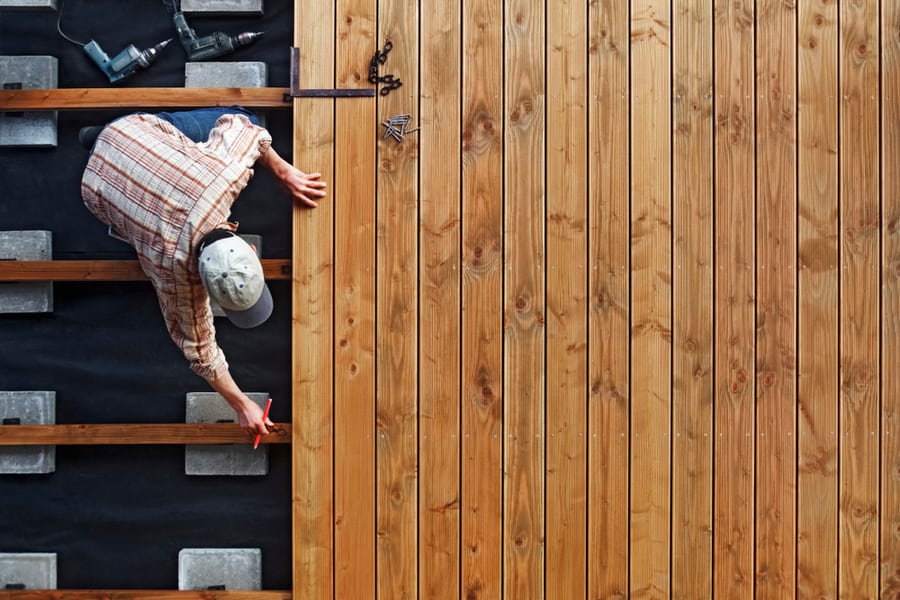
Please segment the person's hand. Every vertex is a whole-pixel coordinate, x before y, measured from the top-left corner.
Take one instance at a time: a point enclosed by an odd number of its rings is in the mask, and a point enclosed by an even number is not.
[[[271,420],[267,418],[263,421],[263,409],[250,399],[245,397],[246,402],[243,402],[241,408],[235,410],[241,427],[252,437],[258,434],[262,435],[266,435],[274,428],[274,424]]]
[[[320,180],[321,173],[313,173],[307,174],[294,167],[289,165],[289,168],[285,170],[280,179],[282,185],[295,201],[298,201],[304,205],[313,208],[318,207],[318,200],[325,196],[326,183]]]

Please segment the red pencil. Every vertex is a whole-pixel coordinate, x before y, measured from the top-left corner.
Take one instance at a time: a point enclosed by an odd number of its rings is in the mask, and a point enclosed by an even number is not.
[[[264,411],[262,419],[264,423],[268,417],[269,411],[272,403],[272,399],[270,398],[267,403],[266,407]],[[261,439],[261,434],[257,434],[255,440],[253,448],[257,449]]]

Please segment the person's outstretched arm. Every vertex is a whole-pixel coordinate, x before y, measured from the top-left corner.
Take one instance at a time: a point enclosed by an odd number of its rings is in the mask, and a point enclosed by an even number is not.
[[[321,175],[317,173],[304,173],[282,158],[271,146],[260,157],[257,161],[271,172],[295,201],[299,201],[306,206],[316,208],[319,200],[325,196],[326,183],[320,180]]]
[[[258,434],[265,435],[274,427],[274,423],[268,419],[263,420],[263,409],[244,394],[234,381],[229,372],[226,371],[217,378],[207,380],[214,390],[219,393],[234,410],[241,426],[249,435],[254,436]]]

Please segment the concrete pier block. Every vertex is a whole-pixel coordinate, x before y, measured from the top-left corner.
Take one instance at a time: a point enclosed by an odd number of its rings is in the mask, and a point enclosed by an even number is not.
[[[57,147],[57,111],[29,111],[27,112],[0,112],[0,147]],[[58,60],[51,56],[0,56],[0,89],[54,89],[58,87]]]
[[[0,590],[7,590],[23,589],[28,590],[57,589],[57,553],[0,553]]]
[[[0,282],[0,313],[48,313],[53,311],[53,282],[34,282]],[[34,231],[14,231],[0,232],[0,260],[52,260],[52,232],[36,230]]]
[[[268,85],[266,63],[253,61],[221,62],[211,61],[207,62],[185,62],[185,88],[231,87],[252,88],[264,87]],[[255,110],[261,126],[265,127],[265,115]]]
[[[255,451],[249,438],[246,444],[198,445],[185,445],[185,474],[203,476],[259,476],[268,474],[268,445],[260,445]],[[235,422],[236,418],[233,410],[221,396],[214,392],[194,392],[187,394],[186,405],[186,423],[199,423]],[[270,396],[266,393],[246,393],[249,398],[264,408]]]
[[[222,589],[229,590],[261,590],[262,575],[261,550],[257,548],[186,548],[179,552],[179,591],[192,590]]]
[[[0,10],[42,10],[51,11],[56,9],[57,5],[56,0],[0,0]]]
[[[263,14],[263,0],[181,0],[181,8],[183,12],[188,13],[221,14],[239,14],[248,15],[252,14],[259,15]]]
[[[55,391],[0,391],[0,427],[14,427],[18,425],[55,424]],[[0,474],[47,474],[55,471],[55,446],[1,446],[0,451]]]

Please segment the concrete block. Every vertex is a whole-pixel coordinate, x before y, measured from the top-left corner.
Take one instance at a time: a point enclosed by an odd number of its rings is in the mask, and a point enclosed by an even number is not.
[[[179,591],[216,589],[235,590],[261,590],[261,550],[252,548],[186,548],[179,551]]]
[[[249,438],[247,444],[185,445],[185,474],[190,475],[209,476],[213,475],[240,476],[253,476],[266,475],[268,471],[268,445],[260,445],[255,451]],[[220,395],[214,392],[194,392],[187,394],[186,405],[186,423],[199,423],[235,422],[235,412]],[[270,396],[266,393],[247,393],[248,398],[264,408]]]
[[[0,10],[46,10],[48,11],[55,10],[57,4],[56,0],[0,0]]]
[[[185,88],[231,87],[240,87],[247,88],[264,87],[268,86],[267,73],[267,66],[265,62],[244,61],[240,62],[185,62]],[[255,110],[261,126],[265,127],[265,115]]]
[[[0,553],[0,590],[11,589],[23,589],[30,590],[57,589],[57,555],[53,553]]]
[[[219,14],[252,14],[259,15],[263,14],[263,0],[181,0],[181,8],[183,12],[188,13]]]
[[[34,282],[0,282],[0,313],[48,313],[53,311],[53,282]],[[16,231],[0,232],[0,260],[52,260],[52,232],[36,230],[34,231]]]
[[[28,111],[26,112],[0,112],[0,147],[57,147],[57,111]],[[58,60],[53,56],[0,56],[0,86],[4,89],[55,89],[58,85]]]
[[[252,234],[243,234],[239,236],[247,242],[247,243],[255,246],[257,250],[257,255],[261,257],[262,249],[262,238],[260,235]],[[212,298],[210,298],[210,304],[214,317],[224,317],[225,314],[218,302]]]
[[[55,391],[0,391],[0,427],[15,427],[17,423],[22,425],[31,424],[55,424]],[[0,451],[0,474],[43,474],[55,472],[55,446],[1,446]]]

